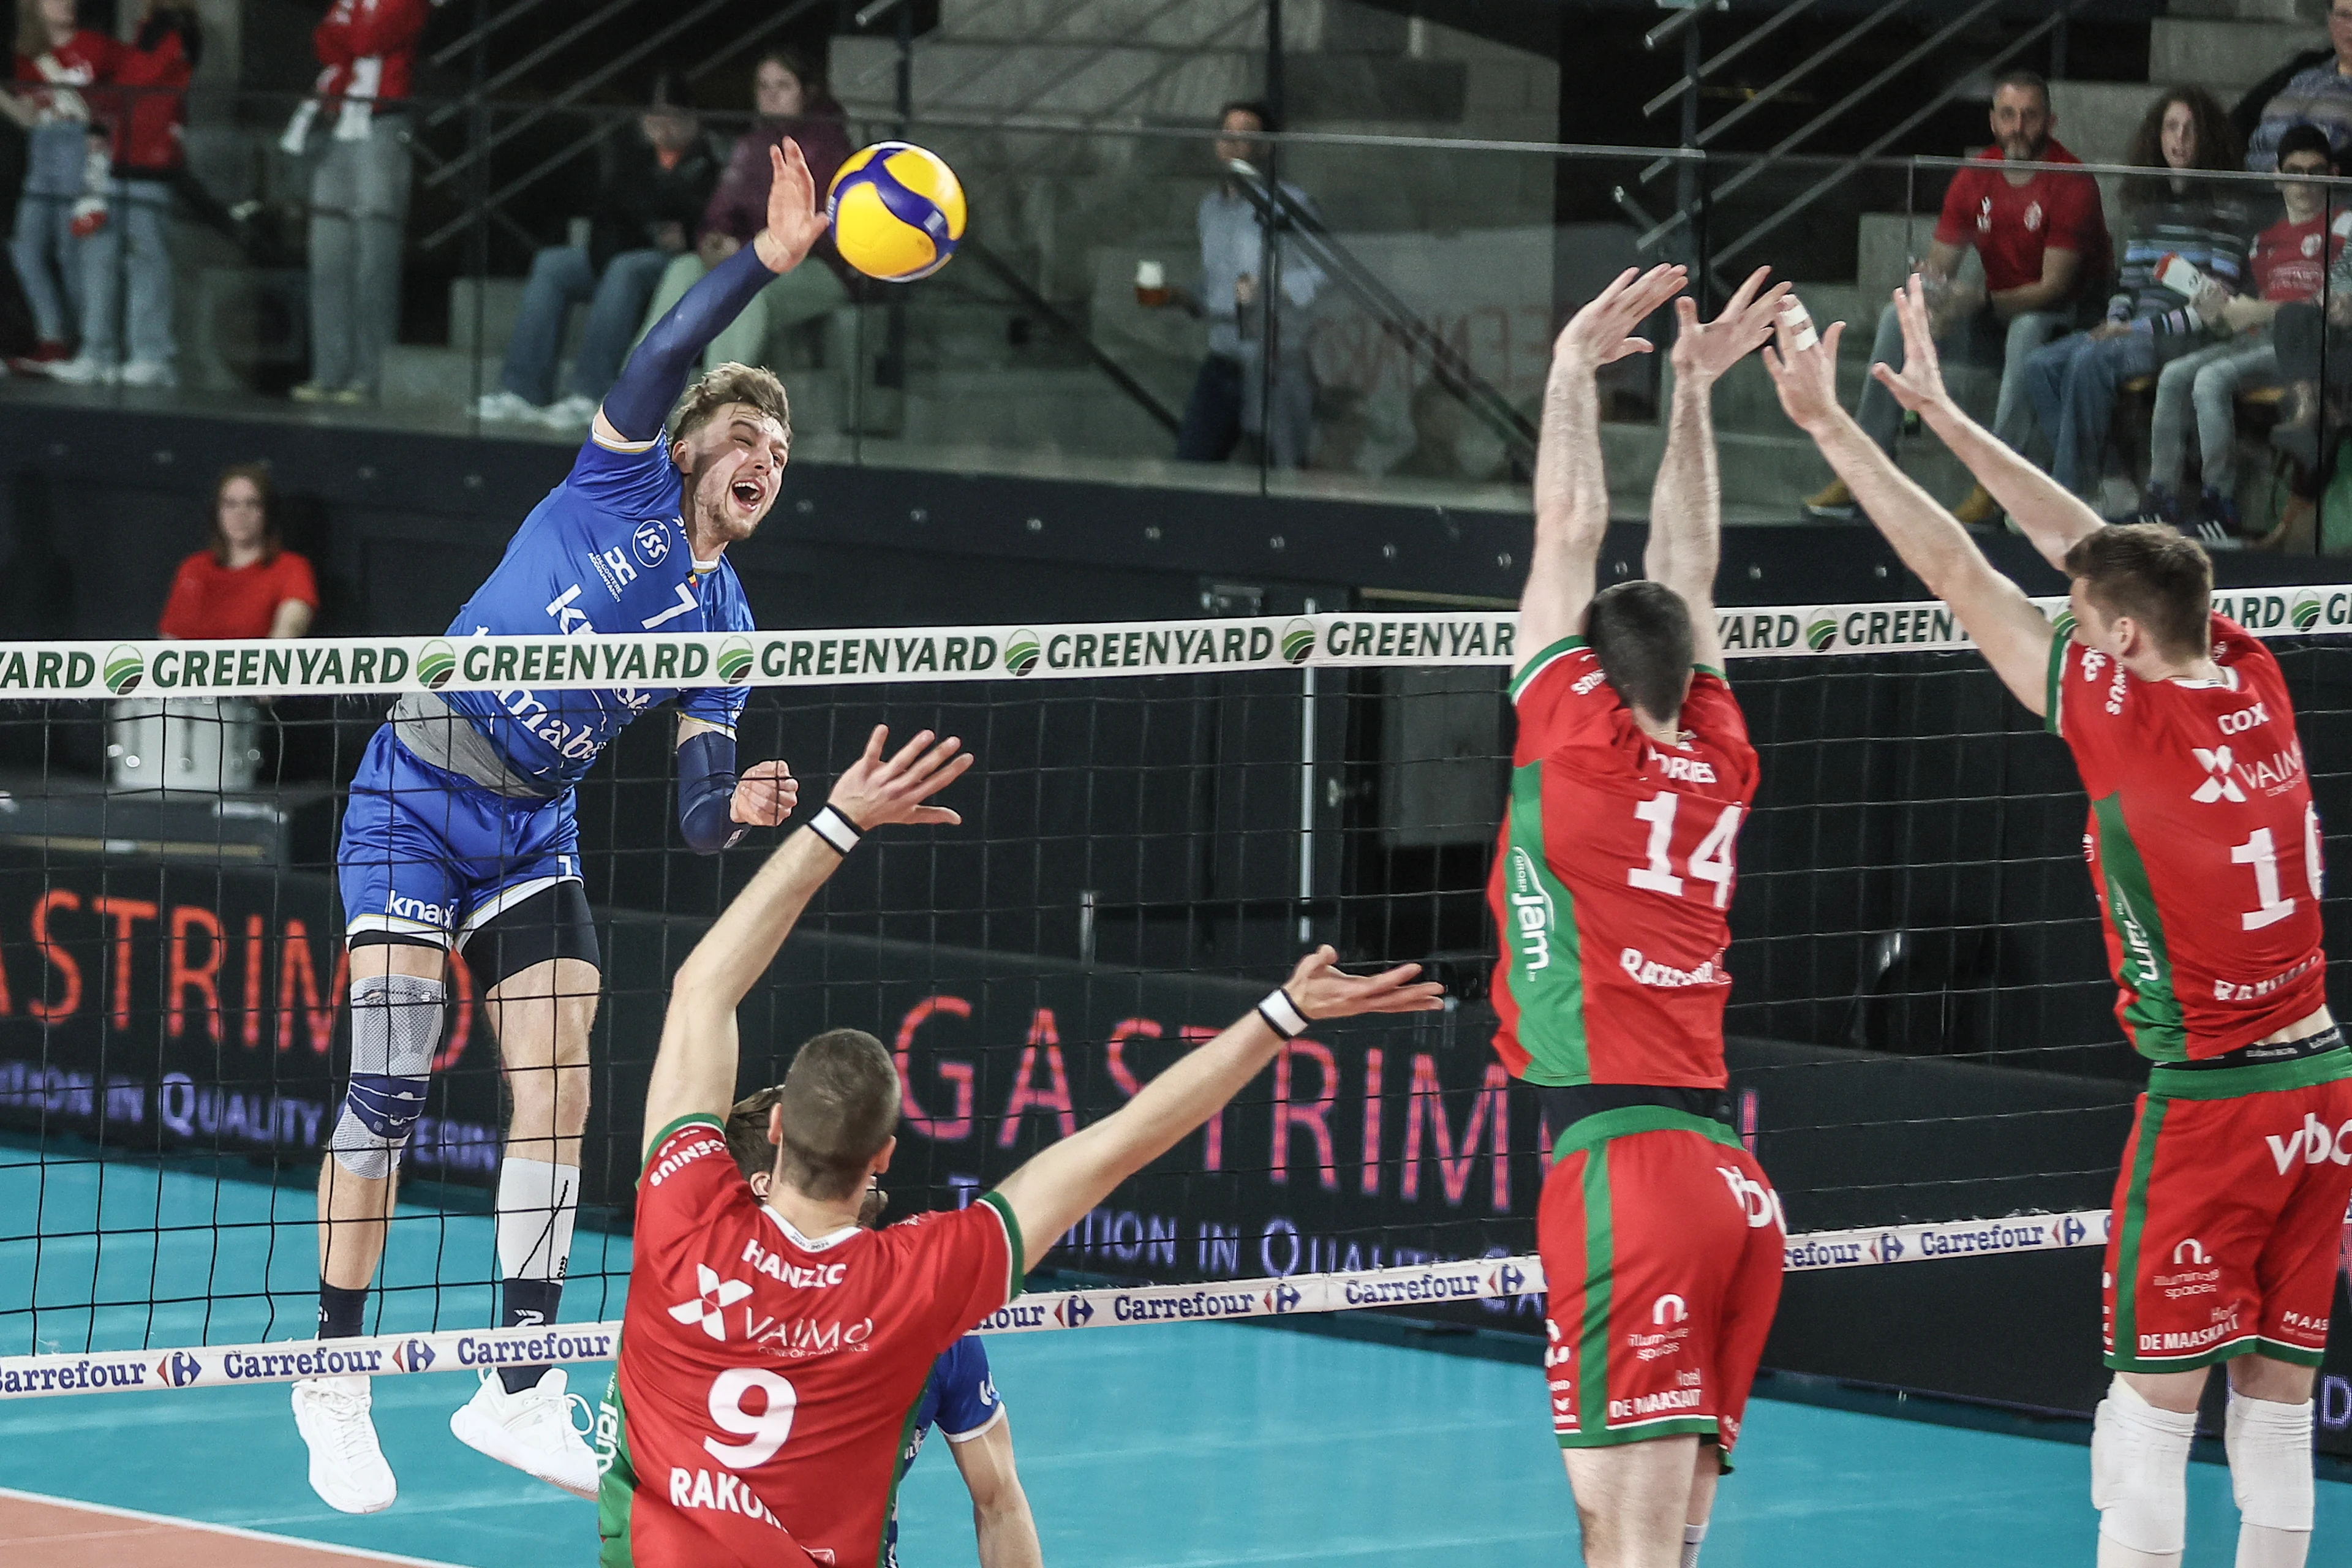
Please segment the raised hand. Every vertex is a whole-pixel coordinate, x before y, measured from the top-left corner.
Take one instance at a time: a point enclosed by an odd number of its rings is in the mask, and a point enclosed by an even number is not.
[[[1633,354],[1652,353],[1654,346],[1647,340],[1631,335],[1636,327],[1682,290],[1686,278],[1684,267],[1661,265],[1641,274],[1629,268],[1570,319],[1555,341],[1554,361],[1571,363],[1591,370]]]
[[[960,825],[961,816],[951,809],[923,804],[968,771],[974,760],[953,736],[935,743],[932,731],[921,731],[896,753],[886,759],[883,754],[888,737],[887,727],[877,725],[861,757],[842,774],[828,797],[829,804],[863,832],[887,824]]]
[[[791,775],[788,763],[779,760],[758,763],[740,774],[730,805],[730,819],[739,824],[770,827],[781,826],[796,808],[800,783]]]
[[[1873,363],[1870,373],[1892,393],[1905,410],[1918,410],[1949,402],[1949,395],[1941,376],[1939,359],[1920,278],[1915,273],[1894,296],[1905,343],[1905,364],[1899,373],[1883,363]]]
[[[824,232],[830,218],[818,209],[814,178],[797,142],[787,136],[779,146],[771,146],[772,177],[764,230],[754,241],[761,261],[772,271],[782,273],[796,268]]]
[[[1339,1018],[1371,1013],[1433,1011],[1443,1005],[1443,986],[1433,982],[1412,983],[1421,971],[1419,964],[1402,964],[1373,976],[1353,976],[1338,969],[1336,951],[1327,944],[1303,957],[1284,987],[1295,1006],[1308,1019]]]
[[[1761,266],[1741,284],[1713,323],[1700,323],[1696,301],[1685,294],[1675,300],[1678,331],[1670,357],[1676,378],[1709,382],[1720,377],[1740,360],[1769,340],[1780,302],[1794,287],[1786,281],[1759,294],[1770,269]]]
[[[1812,434],[1835,418],[1841,411],[1836,386],[1837,350],[1846,323],[1835,322],[1814,341],[1812,325],[1801,302],[1792,295],[1783,301],[1776,317],[1777,345],[1764,346],[1761,356],[1786,413],[1800,428]]]

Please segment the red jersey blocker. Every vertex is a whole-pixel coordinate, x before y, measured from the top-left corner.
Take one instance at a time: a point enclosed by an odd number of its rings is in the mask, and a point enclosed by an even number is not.
[[[1688,1433],[1732,1449],[1780,1292],[1786,1226],[1769,1180],[1727,1124],[1679,1103],[1727,1085],[1721,1020],[1731,981],[1724,967],[1737,832],[1756,790],[1759,765],[1739,709],[1721,671],[1698,668],[1683,709],[1680,743],[1663,747],[1643,732],[1581,638],[1569,638],[1536,657],[1512,687],[1518,721],[1511,793],[1489,892],[1503,949],[1495,981],[1498,1053],[1514,1075],[1546,1089],[1606,1085],[1660,1090],[1655,1103],[1618,1103],[1559,1128],[1537,1221],[1548,1289],[1548,1376],[1554,1431],[1561,1447],[1595,1447]]]
[[[2141,1373],[2184,1372],[2247,1352],[2316,1366],[2325,1347],[2339,1246],[2352,1190],[2352,1057],[2336,1030],[2282,1047],[2252,1044],[2309,1016],[2326,1003],[2321,921],[2322,840],[2284,677],[2269,649],[2234,623],[2215,615],[2210,628],[2219,682],[2142,681],[2100,653],[2063,638],[2053,644],[2046,723],[2069,743],[2092,803],[2085,846],[2118,993],[2116,1014],[2135,1047],[2154,1064],[2119,1170],[2102,1287],[2107,1365]]]
[[[699,1113],[676,1121],[656,1140],[640,1183],[633,1267],[617,1371],[599,1421],[601,1568],[866,1568],[880,1560],[898,1458],[934,1361],[965,1332],[1019,1292],[1024,1268],[1017,1222],[993,1193],[960,1213],[924,1215],[877,1232],[854,1226],[808,1238],[755,1197],[728,1152],[719,1119]]]

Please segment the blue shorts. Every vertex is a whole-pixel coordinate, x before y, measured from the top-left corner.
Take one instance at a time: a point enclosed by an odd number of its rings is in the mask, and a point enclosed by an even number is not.
[[[348,935],[375,931],[459,948],[484,921],[562,882],[582,880],[572,791],[549,802],[510,798],[423,761],[399,744],[388,724],[373,735],[351,786],[336,856]]]

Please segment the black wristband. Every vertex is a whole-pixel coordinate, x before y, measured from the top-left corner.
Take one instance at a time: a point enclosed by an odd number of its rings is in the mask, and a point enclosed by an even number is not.
[[[862,831],[834,805],[827,804],[820,808],[808,823],[810,829],[845,858],[856,847],[862,836]]]
[[[1277,988],[1257,1005],[1256,1011],[1263,1020],[1285,1041],[1296,1038],[1308,1026],[1309,1021],[1283,988]]]

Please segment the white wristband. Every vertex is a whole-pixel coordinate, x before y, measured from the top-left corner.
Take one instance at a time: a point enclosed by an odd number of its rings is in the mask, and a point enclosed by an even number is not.
[[[1295,1038],[1307,1027],[1309,1022],[1283,988],[1276,988],[1257,1005],[1256,1011],[1267,1025],[1286,1041]]]
[[[862,835],[846,816],[828,803],[820,808],[808,823],[810,829],[845,858],[857,846]]]

